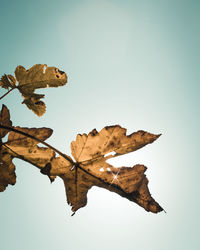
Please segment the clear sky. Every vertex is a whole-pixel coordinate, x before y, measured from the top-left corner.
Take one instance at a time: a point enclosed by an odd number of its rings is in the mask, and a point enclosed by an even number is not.
[[[200,171],[199,160],[200,120],[199,116],[200,100],[199,46],[200,42],[200,0],[101,0],[97,1],[81,0],[36,0],[32,1],[12,0],[6,1],[0,0],[0,6],[0,44],[0,74],[12,74],[18,64],[28,68],[37,63],[58,67],[68,74],[69,80],[66,87],[38,91],[46,94],[47,113],[39,119],[21,103],[22,99],[19,93],[13,92],[1,101],[9,107],[14,125],[33,127],[51,127],[55,131],[48,142],[62,151],[70,154],[70,142],[80,133],[88,132],[95,128],[99,130],[107,125],[119,124],[127,128],[129,133],[142,129],[156,134],[162,133],[161,137],[154,143],[115,162],[116,165],[131,166],[136,163],[145,164],[148,168],[146,173],[149,180],[149,188],[153,196],[168,213],[151,214],[135,204],[109,191],[94,187],[88,193],[88,205],[80,210],[72,218],[70,207],[66,202],[64,186],[61,179],[57,179],[51,186],[48,179],[32,166],[19,160],[15,160],[17,177],[17,184],[0,194],[0,249],[5,250],[67,250],[177,250],[200,249],[199,236],[200,219],[199,182]]]

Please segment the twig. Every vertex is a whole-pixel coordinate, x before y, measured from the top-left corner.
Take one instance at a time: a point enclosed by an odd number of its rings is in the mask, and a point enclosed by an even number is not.
[[[13,90],[16,88],[11,88],[10,90],[5,93],[5,94],[0,97],[0,101],[2,99],[7,95]]]

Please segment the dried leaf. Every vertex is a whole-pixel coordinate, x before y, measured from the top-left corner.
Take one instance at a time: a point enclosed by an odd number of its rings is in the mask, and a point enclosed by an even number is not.
[[[44,97],[44,95],[39,95],[34,93],[35,90],[40,88],[57,87],[65,85],[67,82],[67,76],[65,72],[61,71],[55,67],[47,67],[47,65],[43,64],[37,64],[33,66],[28,70],[27,70],[22,66],[18,66],[15,71],[15,75],[17,80],[19,83],[18,88],[24,98],[24,99],[23,103],[27,105],[27,107],[33,111],[36,115],[40,116],[44,114],[46,108],[44,103],[40,99]]]
[[[6,144],[10,146],[15,146],[24,147],[24,146],[28,147],[36,145],[39,143],[38,141],[30,138],[24,135],[11,131],[8,136],[8,141]],[[20,127],[16,126],[18,127],[13,127],[14,129],[18,129],[17,130],[32,136],[42,141],[46,140],[48,138],[52,135],[53,131],[52,129],[43,127],[44,128],[30,128]]]
[[[3,105],[0,113],[0,125],[8,126],[12,126],[12,123],[10,119],[10,113],[8,109],[5,105]],[[2,139],[8,132],[8,130],[0,128],[0,139]]]
[[[115,192],[123,197],[135,202],[146,210],[155,213],[162,211],[162,207],[152,198],[148,189],[148,181],[144,173],[147,168],[142,165],[136,165],[130,168],[126,167],[116,168],[106,162],[107,159],[134,151],[156,140],[161,135],[154,135],[144,131],[139,131],[130,135],[126,136],[126,130],[117,125],[115,126],[106,127],[98,133],[96,130],[91,131],[88,135],[85,134],[77,136],[76,140],[71,143],[72,154],[76,161],[75,165],[63,157],[54,158],[48,165],[48,175],[59,176],[64,180],[68,204],[69,203],[72,207],[72,211],[76,211],[80,208],[85,206],[87,202],[87,191],[93,186],[97,186],[105,188],[110,191]],[[115,155],[105,156],[107,153],[115,151]],[[47,172],[47,168],[43,168],[43,173]]]
[[[88,135],[85,134],[81,135],[77,135],[76,140],[71,143],[71,148],[72,154],[76,161],[79,162],[87,161],[93,159],[99,158],[100,157],[104,157],[104,155],[115,151],[115,155],[111,157],[117,156],[131,152],[132,152],[156,140],[160,135],[156,135],[143,131],[139,131],[130,135],[126,136],[126,129],[117,125],[115,126],[108,126],[104,128],[98,133],[95,129],[91,131]]]
[[[0,192],[4,191],[8,185],[8,184],[13,185],[16,183],[15,165],[12,162],[13,157],[9,154],[7,152],[5,149],[1,148],[0,153]]]
[[[14,157],[27,161],[41,169],[45,167],[47,163],[49,163],[55,156],[55,154],[53,150],[49,148],[41,147],[34,145],[30,146],[22,145],[19,144],[18,146],[16,145],[8,145],[8,153]]]
[[[16,80],[14,76],[10,75],[7,75],[5,74],[1,77],[0,82],[0,86],[3,88],[7,89],[15,87],[16,83]]]
[[[27,70],[22,66],[18,66],[15,71],[15,75],[17,80],[19,83],[19,89],[21,93],[25,96],[29,95],[33,93],[35,89],[41,88],[52,87],[56,87],[65,85],[67,81],[67,77],[66,74],[55,67],[47,67],[47,65],[43,64],[37,64],[33,66],[28,70]]]
[[[15,132],[11,131],[8,136],[8,140],[6,144],[9,148],[9,153],[14,157],[23,158],[23,159],[28,161],[40,168],[42,168],[55,157],[55,153],[52,149],[44,147],[40,147],[36,145],[39,143],[39,142],[24,135],[19,134]],[[27,128],[15,127],[16,130],[23,132],[36,138],[40,140],[40,141],[44,141],[51,136],[52,132],[53,132],[52,129],[48,128]]]
[[[34,113],[40,117],[41,116],[45,113],[46,109],[46,106],[44,102],[40,100],[40,99],[44,97],[44,95],[34,94],[33,95],[26,97],[25,98],[23,102],[22,103],[26,104],[27,107],[34,112]]]
[[[15,185],[15,175],[14,171],[15,169],[11,159],[18,158],[28,162],[32,164],[41,169],[45,167],[47,163],[51,161],[55,156],[55,152],[49,148],[36,146],[39,142],[24,135],[11,131],[8,136],[8,141],[2,145],[1,144],[0,153],[0,191],[4,191],[4,190],[8,184]],[[45,140],[52,135],[52,130],[48,128],[30,128],[13,127],[17,130],[34,137],[41,141]]]

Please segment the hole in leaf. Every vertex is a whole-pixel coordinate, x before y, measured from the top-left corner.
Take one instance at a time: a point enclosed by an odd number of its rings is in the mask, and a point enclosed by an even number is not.
[[[44,75],[45,74],[47,67],[47,65],[44,65],[43,70]]]
[[[104,157],[110,156],[114,156],[116,153],[117,152],[114,151],[110,152],[104,155]]]

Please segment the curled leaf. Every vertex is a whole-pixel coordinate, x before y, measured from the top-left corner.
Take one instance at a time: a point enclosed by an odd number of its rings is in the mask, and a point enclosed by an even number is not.
[[[0,86],[3,88],[7,89],[17,87],[15,86],[16,84],[16,80],[14,76],[10,75],[8,75],[5,74],[1,77],[0,82]]]

